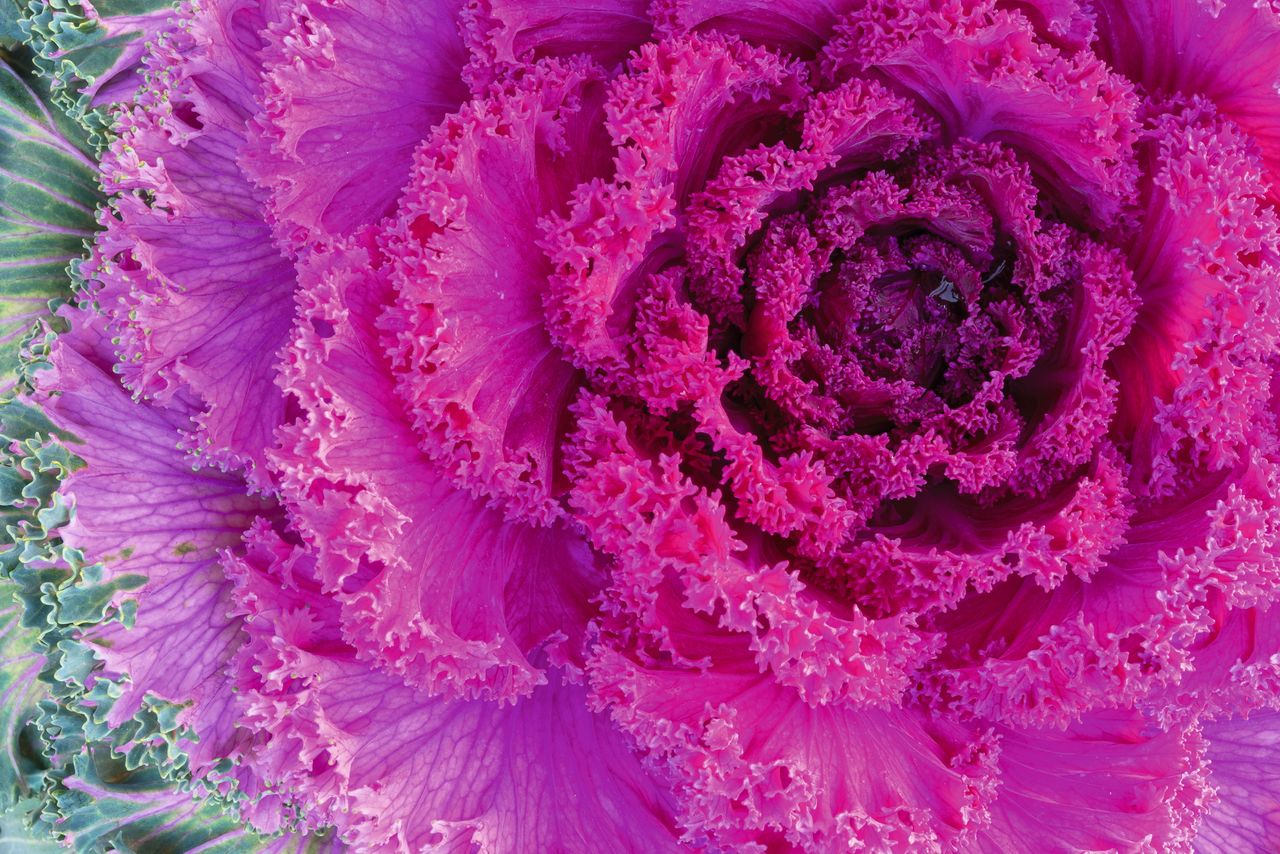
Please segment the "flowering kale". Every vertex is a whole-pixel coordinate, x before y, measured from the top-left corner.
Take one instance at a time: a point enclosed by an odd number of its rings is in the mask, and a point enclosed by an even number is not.
[[[1262,852],[1280,850],[1280,150],[1280,9],[1267,0],[210,0],[182,4],[33,0],[21,23],[40,79],[9,65],[2,179],[48,197],[0,196],[0,287],[18,308],[56,295],[57,270],[90,235],[89,257],[73,264],[74,296],[28,334],[5,423],[9,550],[0,558],[6,797],[34,828],[88,851],[617,852]],[[14,343],[35,314],[9,313]],[[92,220],[94,169],[106,198]]]

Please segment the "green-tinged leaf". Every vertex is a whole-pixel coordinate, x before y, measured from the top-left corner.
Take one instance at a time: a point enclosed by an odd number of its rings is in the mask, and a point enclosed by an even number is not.
[[[38,702],[48,696],[48,685],[38,679],[45,661],[37,646],[38,632],[21,624],[22,610],[15,584],[0,580],[0,747],[0,809],[7,809],[41,791],[50,766],[43,753],[44,745],[37,729]]]
[[[50,81],[56,102],[70,115],[85,126],[95,147],[102,147],[111,137],[109,111],[114,104],[129,100],[142,81],[140,73],[146,43],[162,31],[172,18],[175,6],[171,0],[63,0],[28,0],[25,19],[21,23],[37,53],[36,65]]]
[[[7,52],[0,55],[0,173],[0,395],[12,391],[19,362],[20,345],[37,320],[49,314],[51,300],[65,300],[71,293],[68,264],[85,253],[85,241],[95,232],[95,209],[101,200],[94,163],[82,130],[52,105],[47,83],[34,75],[22,56]]]
[[[21,7],[19,0],[0,0],[0,48],[8,50],[15,48],[24,40],[24,34],[20,25]]]
[[[7,810],[0,810],[0,854],[61,854],[66,850],[59,845],[41,828],[28,826],[28,817],[38,810],[40,806],[39,802],[34,800],[26,800]]]
[[[56,427],[43,412],[33,407],[17,401],[0,401],[0,435],[11,441],[19,441],[42,437],[56,437],[65,441],[77,441],[74,436]]]
[[[7,532],[28,516],[31,511],[25,495],[30,479],[16,467],[14,458],[8,455],[0,456],[0,542],[6,546],[13,541]],[[12,401],[0,401],[0,443],[20,442],[42,436],[58,436],[58,431],[39,410]],[[39,502],[30,502],[31,507]]]
[[[40,645],[40,622],[25,620],[20,588],[11,578],[0,578],[0,779],[0,811],[7,810],[2,839],[8,844],[25,816],[40,802],[36,798],[48,786],[51,767],[38,721],[40,714],[39,704],[52,696],[48,682],[40,678],[47,662]],[[51,502],[62,473],[71,463],[70,456],[54,462],[41,447],[45,437],[58,433],[40,412],[18,403],[0,403],[0,441],[7,450],[0,459],[0,518],[5,522],[0,537],[7,547],[0,565],[0,575],[18,562],[18,541],[29,531],[39,529],[33,514]],[[39,472],[41,456],[52,464],[45,473]],[[28,458],[24,450],[40,448],[41,452]],[[40,547],[30,553],[41,554]]]
[[[99,747],[76,756],[73,773],[63,781],[63,788],[56,800],[64,817],[56,827],[78,852],[118,851],[139,854],[165,854],[198,850],[205,854],[251,854],[270,846],[273,851],[301,853],[325,848],[324,836],[271,841],[246,830],[239,821],[221,812],[216,806],[179,789],[150,767],[131,771],[126,764]]]

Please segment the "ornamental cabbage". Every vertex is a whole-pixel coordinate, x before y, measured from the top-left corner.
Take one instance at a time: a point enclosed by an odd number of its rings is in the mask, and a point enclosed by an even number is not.
[[[15,655],[30,683],[35,648],[53,695],[42,702],[55,806],[35,809],[52,834],[94,851],[106,760],[147,766],[248,826],[224,832],[266,850],[382,852],[1265,852],[1280,847],[1280,306],[1280,9],[1270,0],[323,0],[202,0],[110,16],[84,4],[75,30],[60,0],[34,0],[27,26],[67,108],[93,132],[105,202],[74,295],[28,339],[21,386],[60,440],[13,442],[13,506],[36,514],[14,527],[10,573],[40,638]],[[127,838],[132,850],[206,850],[213,842],[158,842],[150,829]],[[155,811],[180,809],[183,795],[157,787]],[[74,59],[86,31],[94,63]]]

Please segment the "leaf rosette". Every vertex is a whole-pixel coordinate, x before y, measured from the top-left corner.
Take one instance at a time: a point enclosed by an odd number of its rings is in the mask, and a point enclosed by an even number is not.
[[[1277,701],[1272,623],[1280,529],[1273,385],[1279,223],[1275,211],[1280,23],[1265,4],[834,2],[382,2],[209,3],[184,6],[142,57],[147,84],[117,112],[99,174],[109,194],[79,304],[66,307],[32,392],[87,464],[66,476],[60,542],[99,560],[113,619],[82,619],[71,635],[94,649],[90,683],[110,686],[111,704],[94,717],[109,733],[176,703],[167,737],[188,770],[262,831],[329,826],[356,850],[1098,851],[1266,850],[1279,831],[1254,815]]]

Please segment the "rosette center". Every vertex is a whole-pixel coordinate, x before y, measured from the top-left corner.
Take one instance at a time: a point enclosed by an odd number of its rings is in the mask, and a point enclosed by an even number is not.
[[[747,262],[754,299],[748,318],[743,351],[754,363],[753,375],[772,402],[798,422],[838,434],[869,434],[918,429],[924,421],[967,406],[984,396],[1001,399],[1006,381],[1027,375],[1039,356],[1051,349],[1071,311],[1072,271],[1049,262],[1061,254],[1052,247],[1070,238],[1066,227],[1043,228],[1033,214],[1034,194],[1022,169],[996,149],[963,148],[933,154],[898,172],[879,171],[840,186],[821,189],[807,208],[775,218]],[[1014,210],[995,203],[1008,188],[992,189],[1002,181],[1014,185],[1030,203]]]

